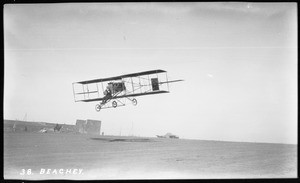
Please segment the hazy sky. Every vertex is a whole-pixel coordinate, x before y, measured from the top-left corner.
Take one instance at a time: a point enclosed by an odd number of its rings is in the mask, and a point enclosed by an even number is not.
[[[160,135],[170,132],[182,138],[259,142],[297,143],[297,3],[119,3],[81,4],[8,4],[4,6],[5,75],[4,82],[4,119],[23,119],[27,114],[27,121],[40,121],[57,123],[75,124],[76,119],[97,119],[102,121],[102,129],[105,134],[151,136]],[[138,106],[129,106],[95,112],[96,102],[88,103],[74,103],[72,82],[87,80],[144,71],[153,69],[165,69],[170,79],[182,79],[186,81],[172,84],[169,94],[138,97]]]

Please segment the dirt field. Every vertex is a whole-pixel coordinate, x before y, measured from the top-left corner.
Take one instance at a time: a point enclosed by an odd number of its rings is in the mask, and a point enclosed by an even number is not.
[[[180,179],[223,178],[293,178],[297,177],[297,146],[293,145],[258,143],[249,143],[227,142],[194,140],[172,139],[143,138],[131,137],[101,136],[92,136],[77,134],[18,133],[4,132],[4,178],[7,179]]]

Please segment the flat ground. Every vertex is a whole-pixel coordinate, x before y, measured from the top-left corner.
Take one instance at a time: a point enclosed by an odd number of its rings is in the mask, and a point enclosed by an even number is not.
[[[297,177],[297,145],[258,143],[251,143],[229,142],[195,140],[173,139],[142,138],[132,137],[98,136],[75,134],[51,133],[22,133],[4,132],[4,178],[7,179],[150,179],[180,179],[223,178],[293,178]],[[71,174],[66,171],[72,169],[82,169],[81,174]],[[44,170],[51,169],[49,174],[40,174]],[[21,175],[24,170],[30,175]],[[61,168],[64,173],[62,174],[57,173]]]

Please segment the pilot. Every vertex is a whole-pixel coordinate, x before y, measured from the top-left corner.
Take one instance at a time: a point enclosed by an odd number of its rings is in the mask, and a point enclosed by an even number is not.
[[[113,84],[109,83],[106,89],[103,93],[105,96],[104,97],[104,101],[103,99],[102,104],[105,104],[108,99],[112,97],[112,85]]]

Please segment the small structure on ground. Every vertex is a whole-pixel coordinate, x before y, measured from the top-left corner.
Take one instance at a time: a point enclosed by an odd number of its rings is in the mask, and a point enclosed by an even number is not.
[[[16,132],[16,123],[14,123],[13,128],[13,132]]]

